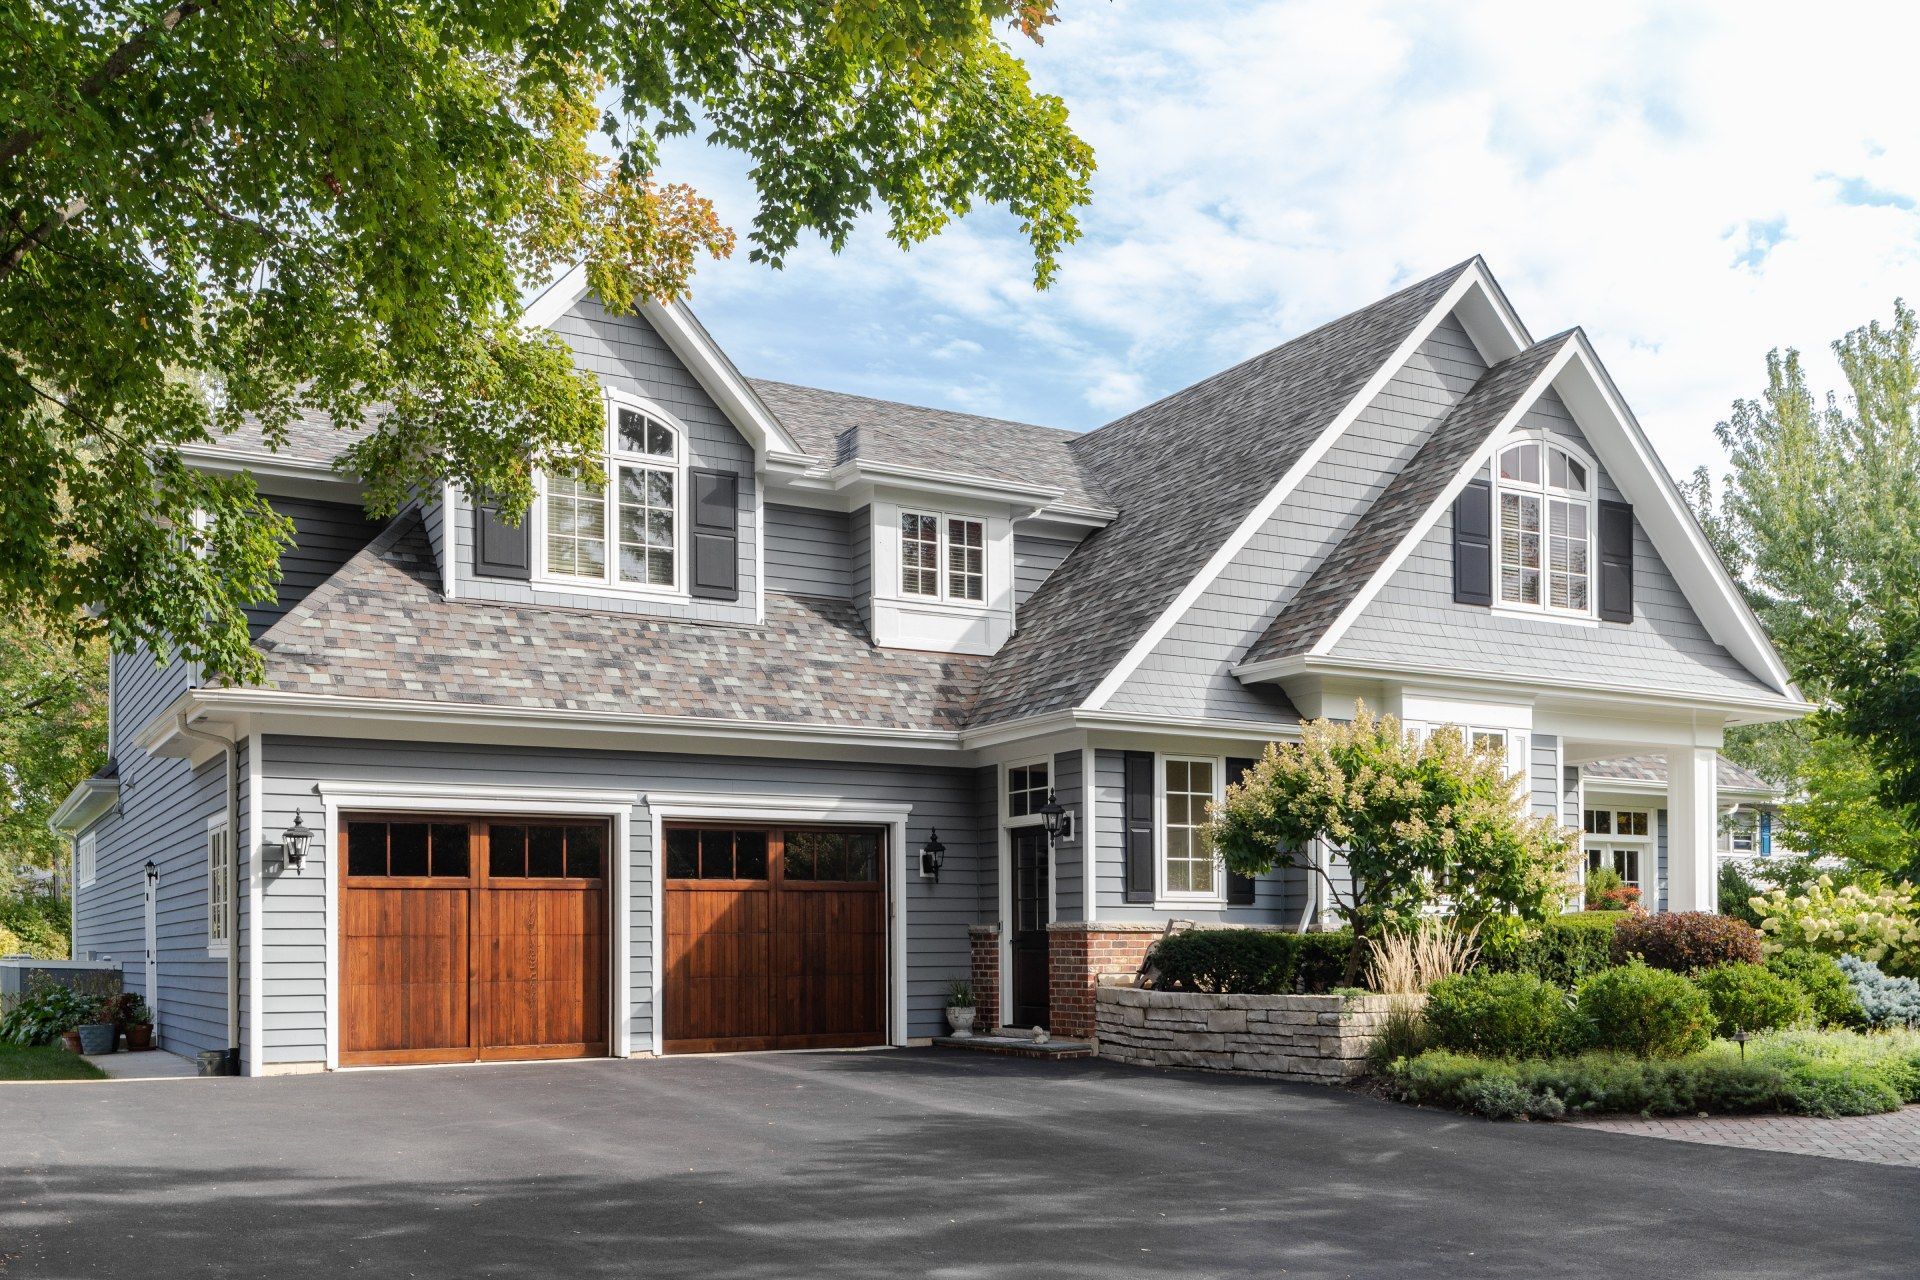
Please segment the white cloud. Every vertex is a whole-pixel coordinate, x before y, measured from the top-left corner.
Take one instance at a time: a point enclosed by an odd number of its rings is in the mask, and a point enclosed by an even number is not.
[[[1837,378],[1825,344],[1920,288],[1920,115],[1910,111],[1907,64],[1920,19],[1888,5],[1638,4],[1571,8],[1493,3],[1146,4],[1136,0],[1069,0],[1045,47],[1028,56],[1039,84],[1063,96],[1099,158],[1095,204],[1052,292],[1034,295],[1023,245],[1004,216],[981,213],[907,255],[867,227],[840,258],[809,245],[777,276],[740,259],[701,274],[695,306],[740,362],[754,372],[1070,426],[1091,426],[1474,253],[1483,253],[1536,335],[1584,324],[1673,471],[1718,458],[1711,429],[1735,397],[1757,392],[1769,347],[1800,346],[1823,381]],[[671,159],[744,227],[752,200],[737,164],[707,149],[679,148]]]

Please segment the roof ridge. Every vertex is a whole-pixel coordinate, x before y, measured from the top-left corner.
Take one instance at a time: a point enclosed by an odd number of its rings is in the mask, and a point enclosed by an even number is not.
[[[1025,428],[1076,439],[1086,433],[1082,431],[998,416],[974,413],[969,411],[922,404],[778,379],[747,377],[749,384],[774,386],[804,392],[813,392],[895,408],[947,414],[980,422]]]

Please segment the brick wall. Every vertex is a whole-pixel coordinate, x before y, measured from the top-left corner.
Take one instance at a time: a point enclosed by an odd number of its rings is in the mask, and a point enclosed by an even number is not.
[[[999,937],[997,925],[971,925],[969,929],[971,955],[970,978],[976,1001],[975,1030],[991,1032],[999,1026]]]
[[[1095,1029],[1096,995],[1102,976],[1136,974],[1148,948],[1163,934],[1160,925],[1131,928],[1064,922],[1049,926],[1050,982],[1050,1032],[1056,1037],[1068,1039],[1091,1039]]]

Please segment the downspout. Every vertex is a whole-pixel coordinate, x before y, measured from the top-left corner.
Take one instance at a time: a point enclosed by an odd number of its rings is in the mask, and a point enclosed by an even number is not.
[[[238,923],[239,911],[239,854],[237,741],[191,727],[187,711],[176,712],[176,728],[183,736],[214,745],[222,751],[225,770],[225,804],[227,852],[227,918],[225,924],[227,935],[227,1051],[226,1074],[238,1075],[240,1070],[240,948]]]

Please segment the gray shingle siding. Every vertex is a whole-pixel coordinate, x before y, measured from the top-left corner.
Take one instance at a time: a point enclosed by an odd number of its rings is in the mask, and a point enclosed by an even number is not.
[[[1063,922],[1083,919],[1084,842],[1077,829],[1073,842],[1059,842],[1052,851],[1052,866],[1055,918]],[[1060,804],[1076,811],[1080,808],[1081,782],[1081,751],[1076,748],[1055,753],[1052,761],[1051,782]]]
[[[869,802],[912,805],[907,831],[908,990],[909,1036],[930,1036],[944,1030],[943,1002],[946,985],[968,975],[968,925],[978,918],[982,869],[994,866],[995,851],[983,846],[977,823],[980,784],[975,770],[884,764],[406,744],[270,737],[265,748],[265,830],[279,830],[302,805],[312,817],[314,783],[345,786],[356,780],[417,783],[426,790],[439,783],[711,792],[718,800],[747,788],[763,794],[836,795]],[[303,874],[281,876],[265,888],[268,968],[263,990],[267,1062],[319,1061],[324,1055],[324,879],[334,871],[329,850],[314,854]],[[645,807],[635,807],[629,848],[632,998],[630,1022],[635,1049],[648,1048],[653,1025],[649,923],[654,911],[650,817]],[[948,849],[939,883],[917,877],[917,851],[935,825]]]
[[[1538,679],[1570,678],[1696,694],[1750,696],[1769,690],[1709,636],[1636,518],[1634,532],[1634,621],[1630,624],[1583,625],[1494,614],[1486,608],[1455,603],[1452,590],[1452,512],[1443,510],[1438,521],[1331,651],[1335,657],[1356,662],[1422,666],[1483,675]],[[1585,450],[1586,444],[1559,399],[1549,392],[1523,420],[1523,425],[1556,432]],[[1620,493],[1603,470],[1596,486],[1600,497],[1617,500]]]
[[[1109,701],[1108,709],[1141,713],[1269,720],[1294,718],[1278,689],[1244,685],[1230,670],[1314,568],[1418,448],[1434,425],[1473,385],[1487,367],[1456,320],[1447,317],[1318,463],[1296,489]]]
[[[871,508],[863,507],[851,513],[849,520],[849,583],[851,595],[859,621],[866,634],[871,637],[872,555]]]
[[[1032,595],[1079,544],[1079,540],[1023,533],[1016,531],[1014,535],[1015,610],[1025,606]]]
[[[473,573],[473,518],[470,500],[461,494],[453,525],[457,592],[462,598],[547,605],[705,621],[752,622],[756,611],[756,499],[753,449],[644,318],[611,314],[587,297],[554,324],[553,331],[573,348],[578,366],[595,374],[603,386],[638,394],[658,404],[687,426],[685,453],[688,466],[728,470],[738,474],[738,601],[664,601],[595,593],[591,588],[535,587],[525,582],[476,577]]]
[[[1559,813],[1561,804],[1560,789],[1561,782],[1557,736],[1548,734],[1535,734],[1532,739],[1529,786],[1534,812],[1539,816],[1554,817]]]
[[[851,599],[851,550],[848,514],[769,503],[765,508],[766,536],[765,562],[769,590],[790,594]]]

